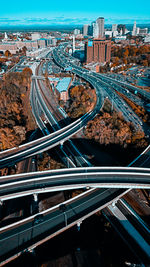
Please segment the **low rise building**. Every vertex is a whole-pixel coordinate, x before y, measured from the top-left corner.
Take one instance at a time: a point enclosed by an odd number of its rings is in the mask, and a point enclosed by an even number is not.
[[[59,100],[61,100],[65,101],[69,100],[69,94],[68,90],[71,84],[72,80],[72,78],[70,77],[66,77],[64,78],[58,82],[58,84],[56,86],[56,93],[58,96]]]
[[[111,38],[113,34],[113,32],[108,30],[105,31],[105,36],[107,36]]]
[[[40,37],[40,33],[36,32],[34,33],[32,33],[31,36],[32,40],[36,40],[40,39],[41,35]]]
[[[32,58],[38,58],[43,55],[44,55],[44,51],[46,53],[48,50],[48,48],[40,48],[32,51],[28,51],[26,52],[26,56]]]
[[[127,36],[126,35],[122,36],[117,36],[111,40],[115,41],[115,43],[117,43],[121,41],[123,41],[127,39]]]
[[[9,50],[11,54],[16,54],[17,51],[19,51],[17,44],[14,42],[10,42],[6,43],[8,42],[2,42],[4,43],[0,43],[0,52],[1,52],[5,53],[8,49]]]
[[[6,53],[4,52],[7,50],[8,50],[12,53],[10,54],[14,54],[18,51],[24,47],[28,48],[27,49],[27,51],[31,51],[38,50],[40,48],[45,48],[49,46],[55,46],[56,44],[56,39],[52,37],[53,38],[41,38],[37,40],[31,40],[17,41],[1,42],[0,45],[0,52]]]
[[[144,39],[145,44],[146,43],[150,43],[150,34],[148,34]]]

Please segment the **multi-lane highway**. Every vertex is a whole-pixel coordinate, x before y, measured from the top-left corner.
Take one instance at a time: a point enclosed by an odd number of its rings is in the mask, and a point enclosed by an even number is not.
[[[94,80],[87,76],[89,75],[80,74],[81,78],[82,77],[90,83],[91,83],[94,88],[96,89],[97,95],[97,101],[94,110],[91,111],[87,113],[78,120],[71,124],[56,132],[52,134],[21,146],[1,152],[0,153],[0,168],[7,167],[13,165],[17,162],[29,157],[45,151],[59,144],[68,139],[77,132],[81,130],[87,123],[89,120],[93,119],[102,107],[104,100],[103,92],[102,87]],[[45,111],[47,117],[52,115],[51,114],[47,108],[43,99],[41,99],[40,105],[44,108],[45,105]],[[38,87],[39,86],[36,86],[37,90],[36,92],[38,97],[39,99],[40,97],[40,93]],[[35,83],[37,83],[37,79],[35,79]]]
[[[150,92],[147,91],[139,88],[126,82],[123,82],[116,79],[108,76],[109,75],[103,75],[103,78],[113,82],[114,83],[119,85],[126,89],[127,89],[135,94],[135,93],[139,95],[144,99],[149,102],[150,102]]]
[[[103,188],[139,188],[150,189],[150,180],[149,178],[150,174],[150,170],[145,168],[118,167],[89,167],[83,168],[72,168],[41,172],[34,172],[0,177],[0,197],[1,201],[6,199],[22,197],[28,195],[35,193],[42,193],[54,191],[74,189],[90,187]]]
[[[116,231],[120,233],[124,240],[125,241],[132,252],[136,257],[141,264],[141,266],[147,266],[150,260],[150,230],[148,226],[145,223],[135,212],[124,200],[118,200],[116,204],[114,205],[112,204],[110,205],[102,211],[104,215],[110,222],[114,227]]]
[[[0,237],[0,256],[2,264],[7,262],[7,259],[18,257],[23,251],[29,250],[51,238],[65,230],[69,228],[87,218],[93,214],[97,211],[102,209],[112,202],[121,197],[124,193],[122,189],[108,189],[106,190],[92,189],[81,194],[77,197],[75,197],[54,207],[29,217],[20,221],[1,228]]]
[[[59,133],[57,132],[52,135],[49,135],[45,137],[30,143],[2,152],[0,152],[0,168],[13,165],[15,162],[20,161],[28,157],[47,150],[59,144],[64,140],[66,140],[69,138],[83,127],[85,126],[88,121],[94,118],[94,117],[99,111],[102,107],[105,93],[102,84],[98,79],[91,76],[88,71],[78,66],[73,65],[73,72],[87,81],[92,84],[92,85],[96,90],[97,96],[97,102],[94,110],[88,113],[84,116],[78,121],[73,124],[69,125],[66,132],[66,128],[60,130]],[[118,95],[116,101],[116,95],[114,95],[113,100],[118,103],[116,105],[120,107],[124,112],[125,115],[128,120],[132,120],[136,126],[141,127],[142,123],[136,115],[131,112],[129,108],[126,108],[126,105],[120,99]],[[58,54],[59,50],[55,49],[53,52],[53,56],[55,60],[64,68],[68,66],[66,58],[61,56],[61,60]],[[45,108],[46,116],[50,116],[51,115],[48,109]],[[44,101],[40,103],[43,107],[45,105]],[[38,97],[40,97],[39,91],[37,90]],[[35,79],[35,83],[37,83],[37,79]],[[108,92],[111,96],[112,92]],[[118,98],[120,102],[118,102]],[[139,120],[139,124],[137,123]]]
[[[63,230],[68,228],[92,214],[97,210],[103,208],[126,193],[126,191],[121,189],[111,189],[107,190],[91,189],[80,196],[59,205],[58,206],[27,218],[17,223],[1,228],[2,231],[0,236],[2,247],[1,256],[4,260],[22,251],[27,248],[31,248],[52,237]],[[22,195],[52,191],[72,188],[101,187],[116,187],[133,188],[142,187],[149,188],[149,169],[132,169],[131,167],[129,173],[127,168],[121,168],[121,172],[116,168],[107,168],[100,169],[98,168],[90,168],[57,170],[44,173],[47,176],[42,176],[43,173],[36,173],[13,176],[1,177],[1,200],[5,200],[14,197],[18,197]],[[31,98],[37,107],[37,99],[41,109],[43,110],[51,122],[54,121],[42,96],[41,99],[41,93],[36,80],[35,80],[34,85],[36,90],[35,94],[31,94]],[[92,84],[101,95],[101,102],[103,98],[102,87],[83,70],[76,73]],[[52,145],[56,145],[56,138],[59,137],[58,144],[66,138],[69,138],[68,131],[70,130],[69,126],[64,127],[66,136],[62,136],[63,130],[61,129],[50,135],[52,139],[54,138]],[[82,127],[81,124],[85,125],[89,119],[93,118],[93,114],[92,111],[82,117],[84,124],[81,119],[80,119],[71,125],[72,134],[76,131],[78,126]],[[35,151],[30,154],[39,153],[40,149],[46,150],[49,145],[45,148],[34,147]],[[38,147],[43,142],[47,142],[47,140],[44,136],[41,143],[41,139],[37,141]],[[100,106],[95,108],[94,115],[99,111],[98,109],[102,104],[98,98]],[[10,157],[15,163],[15,159],[14,149]],[[6,155],[2,166],[10,161]],[[40,117],[38,122],[41,127],[45,128]],[[31,142],[28,149],[33,149],[33,142]],[[55,60],[59,60],[58,55],[54,53]],[[62,64],[64,68],[66,65],[61,60],[58,64]],[[34,113],[37,114],[39,108],[35,107]],[[6,242],[10,245],[6,247],[5,242]],[[25,153],[24,149],[21,153]]]
[[[3,152],[0,152],[0,168],[8,167],[14,165],[15,163],[20,161],[31,156],[36,155],[54,147],[58,145],[67,140],[77,132],[81,130],[87,123],[90,120],[94,117],[96,113],[95,111],[91,111],[83,116],[79,119],[71,124],[53,133],[41,138],[18,147],[7,150]]]
[[[106,97],[106,96],[112,101],[112,105],[115,106],[118,111],[121,111],[123,116],[126,121],[132,122],[136,130],[142,130],[142,121],[135,113],[127,104],[116,92],[117,89],[122,92],[123,88],[117,84],[107,79],[107,76],[104,76],[100,74],[98,74],[83,68],[75,64],[73,59],[70,59],[67,54],[63,51],[64,47],[59,48],[57,49],[59,50],[54,50],[53,53],[54,60],[61,66],[66,69],[68,66],[72,68],[71,72],[72,72],[90,81],[92,80],[93,83],[98,83],[101,88],[101,95],[103,92],[103,96]],[[97,96],[99,93],[99,91],[97,91]],[[115,91],[114,89],[115,86]]]

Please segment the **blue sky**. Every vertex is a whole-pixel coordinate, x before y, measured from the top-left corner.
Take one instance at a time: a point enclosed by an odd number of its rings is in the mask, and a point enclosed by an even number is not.
[[[118,0],[94,0],[96,1],[80,0],[71,1],[69,0],[29,0],[24,1],[16,0],[9,0],[5,1],[2,1],[0,7],[0,25],[20,25],[24,24],[28,25],[39,24],[45,25],[64,24],[84,24],[89,23],[95,19],[100,16],[104,16],[106,24],[116,23],[133,23],[135,19],[139,23],[150,23],[150,1],[148,0],[140,1],[142,0],[128,0],[124,1]]]

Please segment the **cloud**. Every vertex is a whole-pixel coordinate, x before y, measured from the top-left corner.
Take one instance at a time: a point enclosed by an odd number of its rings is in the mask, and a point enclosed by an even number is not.
[[[20,22],[21,20],[20,19],[16,19],[4,18],[0,18],[0,23],[11,23]]]
[[[35,17],[17,18],[0,18],[0,25],[3,26],[11,25],[14,26],[19,26],[26,25],[24,26],[39,25],[43,26],[50,25],[77,25],[90,24],[95,18],[92,17],[94,16],[84,17],[81,16],[67,17],[63,15],[62,16],[46,17]],[[117,17],[108,17],[108,15],[106,19],[105,17],[105,24],[111,24],[115,23],[122,24],[133,24],[136,19],[137,24],[148,23],[149,23],[150,19],[146,17],[144,18],[137,17],[131,18],[122,18],[124,19]]]

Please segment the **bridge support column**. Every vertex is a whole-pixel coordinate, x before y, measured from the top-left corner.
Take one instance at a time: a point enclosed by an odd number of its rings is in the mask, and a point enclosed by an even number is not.
[[[80,231],[80,227],[82,222],[80,221],[78,222],[77,223],[77,230]]]
[[[77,224],[77,230],[78,234],[77,232],[78,238],[78,244],[77,251],[80,251],[80,249],[81,237],[80,228],[82,221],[78,221]]]
[[[38,202],[38,194],[33,194],[33,198],[31,202],[31,213],[32,215],[38,213],[39,209]]]
[[[0,200],[0,221],[2,218],[2,214],[3,206],[3,202],[4,201]]]
[[[61,148],[63,148],[64,141],[62,141],[60,142]]]
[[[113,209],[115,207],[118,200],[114,200],[116,201],[113,201],[111,205],[112,205]]]
[[[33,255],[31,256],[35,256],[36,252],[35,254],[35,249],[33,248],[31,249],[26,250],[31,254]]]
[[[34,197],[34,201],[37,202],[38,200],[38,194],[34,194],[33,197]]]
[[[65,204],[60,204],[59,208],[61,212],[62,211],[64,215],[64,218],[65,226],[67,226],[67,219],[66,208]]]

